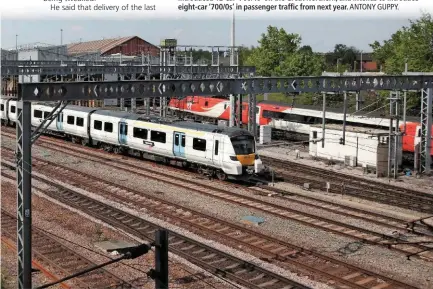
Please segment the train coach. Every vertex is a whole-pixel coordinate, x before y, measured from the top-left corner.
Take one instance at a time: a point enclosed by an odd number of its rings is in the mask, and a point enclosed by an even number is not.
[[[181,166],[196,169],[201,175],[214,176],[221,180],[232,179],[246,179],[253,175],[261,172],[265,168],[256,151],[255,140],[252,134],[245,130],[236,128],[222,128],[214,125],[183,121],[164,121],[157,118],[152,118],[126,112],[111,111],[68,105],[52,122],[47,129],[47,133],[61,135],[76,143],[99,147],[107,151],[117,153],[127,153],[163,163],[175,163]],[[37,127],[45,119],[54,108],[53,104],[39,103],[34,103],[31,109],[31,118],[32,126]],[[2,119],[6,123],[10,123],[7,110],[2,112]]]
[[[15,124],[15,123],[17,119],[17,104],[15,99],[13,98],[1,98],[0,101],[0,115],[2,124],[10,125]]]
[[[282,136],[288,138],[292,138],[300,140],[308,140],[311,126],[322,123],[322,111],[310,106],[299,106],[293,107],[287,104],[268,101],[260,101],[256,107],[256,119],[257,125],[267,125],[273,128],[273,137],[277,138]],[[224,98],[189,96],[181,99],[171,99],[168,106],[176,114],[182,117],[192,115],[194,119],[198,120],[215,121],[218,119],[225,120],[229,120],[230,116],[230,101]],[[412,159],[415,151],[415,146],[421,141],[420,130],[420,122],[409,117],[406,127],[400,122],[399,128],[401,132],[405,132],[402,138],[403,148],[406,158]],[[373,117],[366,115],[348,114],[346,118],[346,123],[351,126],[385,130],[389,129],[389,119],[381,117]],[[327,108],[326,115],[326,123],[331,124],[342,125],[344,115],[340,109]],[[242,123],[248,122],[248,103],[244,102],[242,105]],[[432,140],[431,155],[433,159],[433,138]],[[433,125],[431,128],[433,134]]]

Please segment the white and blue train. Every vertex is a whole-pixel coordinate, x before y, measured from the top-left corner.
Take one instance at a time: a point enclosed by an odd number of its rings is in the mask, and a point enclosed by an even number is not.
[[[63,136],[75,143],[100,147],[107,151],[111,151],[118,154],[127,153],[156,161],[167,163],[174,162],[182,166],[196,169],[199,173],[210,176],[215,176],[221,180],[230,179],[245,179],[252,175],[261,173],[264,167],[256,151],[255,140],[252,134],[245,130],[236,128],[219,127],[214,125],[183,121],[163,121],[158,118],[152,118],[141,115],[125,112],[102,110],[92,108],[68,105],[47,128],[47,132]],[[48,115],[54,109],[54,105],[45,103],[32,103],[31,110],[31,118],[32,126],[37,127]],[[17,119],[16,101],[12,99],[1,99],[1,119],[4,124],[14,124]]]

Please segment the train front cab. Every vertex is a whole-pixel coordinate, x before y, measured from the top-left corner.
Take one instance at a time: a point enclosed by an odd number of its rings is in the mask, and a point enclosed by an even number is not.
[[[244,179],[250,177],[251,175],[260,173],[264,168],[263,164],[261,160],[256,152],[255,140],[252,135],[246,134],[248,135],[241,135],[229,138],[233,149],[229,152],[229,160],[230,171],[229,175],[234,176],[238,179]]]
[[[416,127],[416,134],[415,138],[414,147],[417,145],[419,145],[421,141],[421,127],[422,126],[418,125]],[[431,128],[431,133],[432,137],[431,140],[431,155],[433,159],[433,124]]]

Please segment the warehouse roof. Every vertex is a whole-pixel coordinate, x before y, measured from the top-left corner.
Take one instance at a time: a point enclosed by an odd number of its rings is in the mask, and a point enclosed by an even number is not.
[[[129,36],[127,37],[115,38],[109,39],[105,39],[92,41],[76,43],[68,44],[67,46],[68,50],[68,54],[72,55],[74,54],[78,54],[92,52],[99,52],[102,54],[138,36]]]

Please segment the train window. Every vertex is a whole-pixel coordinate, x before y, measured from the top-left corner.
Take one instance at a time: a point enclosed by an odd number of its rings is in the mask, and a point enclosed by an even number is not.
[[[84,126],[84,118],[78,117],[77,116],[76,125],[82,127]]]
[[[48,118],[49,112],[43,112],[43,118],[46,119]]]
[[[166,143],[166,133],[152,130],[151,133],[151,141],[159,142],[162,143]]]
[[[134,127],[133,130],[133,136],[134,138],[147,139],[148,131],[149,130],[145,129]]]
[[[197,138],[193,138],[193,149],[195,150],[202,151],[206,151],[206,140]]]
[[[313,131],[313,139],[317,139],[317,131]]]
[[[184,147],[185,147],[185,143],[186,139],[185,140],[185,135],[182,135],[181,142],[181,146]]]
[[[179,146],[179,135],[177,134],[175,134],[175,141],[174,142],[175,146]]]
[[[224,104],[224,111],[227,107],[227,104]]]
[[[104,127],[104,131],[107,132],[113,132],[113,124],[109,122],[105,122]]]
[[[97,130],[102,130],[102,121],[95,120],[94,123],[94,129]]]
[[[11,106],[11,113],[15,113],[16,111],[16,106]]]
[[[4,111],[4,104],[1,104],[1,111]]]
[[[218,155],[219,147],[219,142],[217,139],[215,142],[215,155]]]
[[[73,116],[67,116],[67,124],[74,125],[75,121],[75,117]]]
[[[208,101],[205,101],[205,105],[207,108],[208,104]]]
[[[42,118],[42,111],[40,110],[34,110],[33,117],[38,118]]]
[[[247,135],[242,135],[244,136],[240,136],[231,138],[231,141],[236,155],[246,155],[254,153],[255,149],[255,142],[254,137]]]

